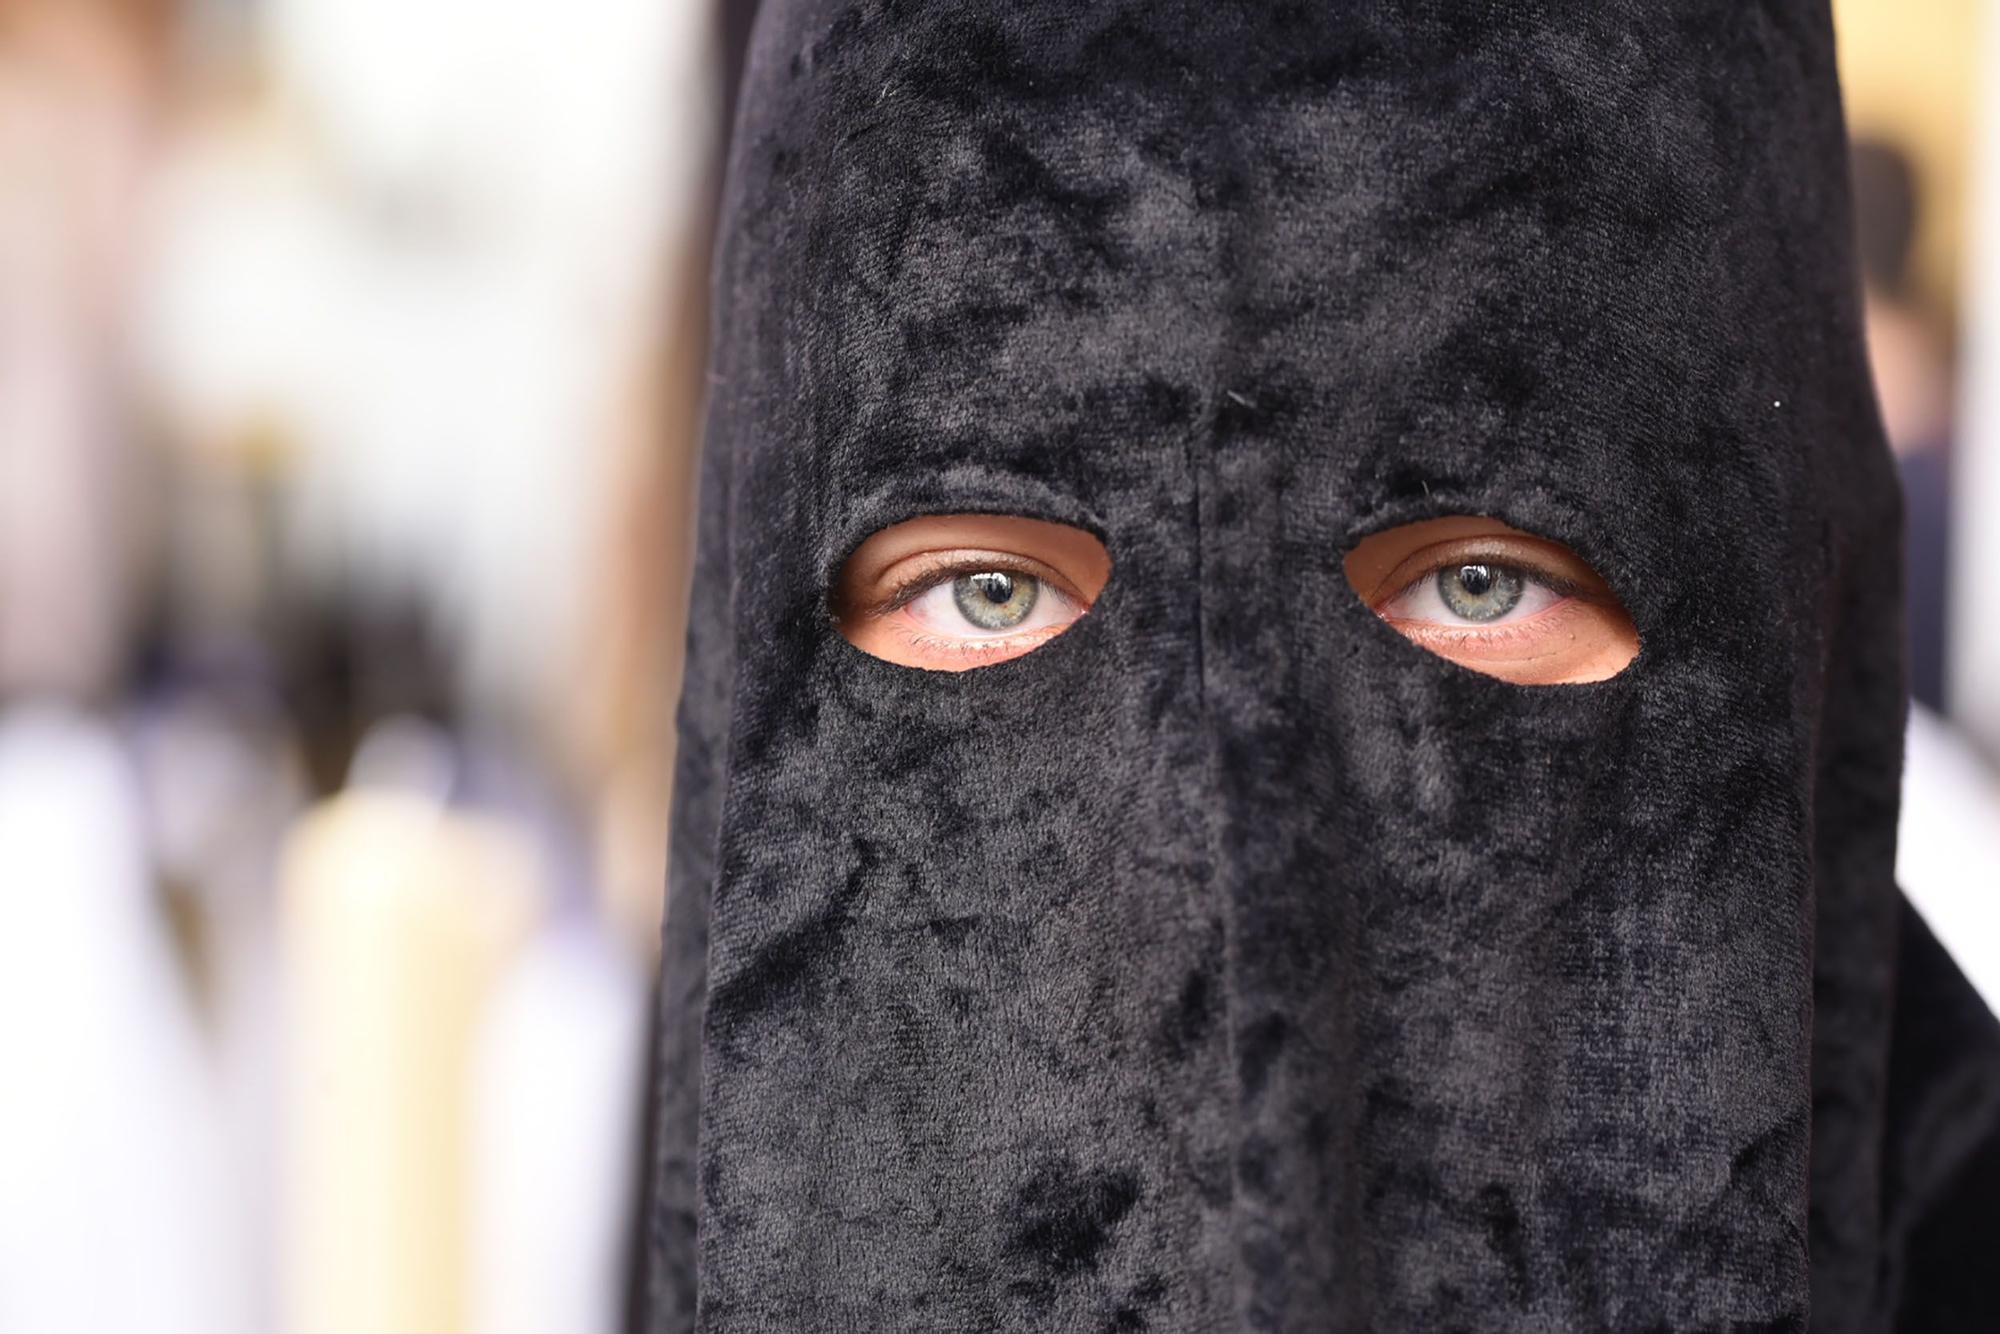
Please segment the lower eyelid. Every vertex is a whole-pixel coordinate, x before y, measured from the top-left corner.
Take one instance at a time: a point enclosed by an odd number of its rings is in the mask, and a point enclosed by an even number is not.
[[[1564,597],[1520,620],[1487,624],[1447,623],[1417,618],[1384,616],[1384,620],[1407,637],[1457,645],[1493,645],[1510,641],[1526,641],[1541,638],[1557,630],[1577,613],[1588,609],[1588,604],[1576,597]]]
[[[1008,636],[950,638],[906,628],[904,634],[906,642],[917,651],[937,656],[982,657],[997,656],[1003,653],[1021,653],[1036,647],[1068,628],[1066,624]]]
[[[1545,604],[1513,620],[1502,619],[1488,622],[1479,622],[1460,620],[1440,621],[1421,616],[1399,616],[1391,614],[1387,608],[1402,600],[1403,594],[1386,604],[1379,614],[1385,619],[1401,624],[1428,624],[1459,631],[1482,633],[1493,629],[1525,624],[1538,620],[1552,612],[1574,603],[1579,604],[1584,600],[1550,590],[1544,590],[1551,596]]]

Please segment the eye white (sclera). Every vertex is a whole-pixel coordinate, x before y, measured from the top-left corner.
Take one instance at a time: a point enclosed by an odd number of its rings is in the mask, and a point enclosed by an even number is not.
[[[1046,580],[1040,581],[1035,604],[1020,624],[998,629],[983,627],[968,620],[957,604],[953,579],[946,579],[910,601],[903,610],[933,633],[961,639],[1003,639],[1068,625],[1080,615],[1075,603]]]
[[[1563,596],[1526,570],[1519,570],[1521,589],[1519,601],[1504,613],[1489,620],[1478,620],[1462,616],[1452,610],[1444,599],[1438,583],[1438,571],[1427,573],[1382,606],[1381,614],[1392,620],[1412,621],[1455,627],[1481,627],[1502,625],[1531,617],[1561,601]]]

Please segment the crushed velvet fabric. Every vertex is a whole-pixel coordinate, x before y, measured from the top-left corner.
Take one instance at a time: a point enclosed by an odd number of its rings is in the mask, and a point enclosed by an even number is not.
[[[716,348],[665,940],[646,1306],[651,1331],[1193,1331],[1999,1328],[2000,1036],[1891,883],[1902,711],[1897,493],[1862,361],[1831,29],[1824,0],[1268,0],[767,0],[751,49],[718,258]],[[1569,544],[1611,583],[1642,632],[1643,652],[1620,677],[1592,685],[1523,688],[1433,658],[1380,623],[1348,588],[1340,559],[1361,535],[1424,516],[1486,514]],[[958,676],[893,667],[847,645],[828,612],[833,574],[864,536],[903,517],[959,510],[1020,513],[1089,528],[1113,553],[1111,586],[1075,629],[1025,657]]]

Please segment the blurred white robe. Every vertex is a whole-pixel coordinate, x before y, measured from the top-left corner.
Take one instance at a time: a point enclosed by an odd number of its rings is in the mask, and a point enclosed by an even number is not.
[[[2000,1012],[2000,782],[1961,735],[1929,711],[1913,704],[1908,725],[1896,872],[1899,885],[1991,1009]]]
[[[29,1334],[248,1334],[250,1285],[235,1192],[229,1182],[210,1070],[185,985],[149,878],[135,777],[127,757],[107,728],[59,710],[19,710],[0,716],[0,1091],[0,1326]]]

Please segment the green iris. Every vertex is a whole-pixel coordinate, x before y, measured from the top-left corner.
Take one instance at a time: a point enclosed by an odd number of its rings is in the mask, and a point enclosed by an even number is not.
[[[1480,622],[1496,620],[1514,608],[1521,600],[1524,583],[1521,572],[1502,565],[1472,563],[1441,569],[1437,575],[1437,586],[1441,599],[1452,613],[1466,620]]]
[[[1035,606],[1039,593],[1039,582],[1031,576],[1001,571],[990,571],[959,576],[953,582],[953,594],[958,609],[968,622],[983,629],[997,631],[1015,628],[1025,621]]]

